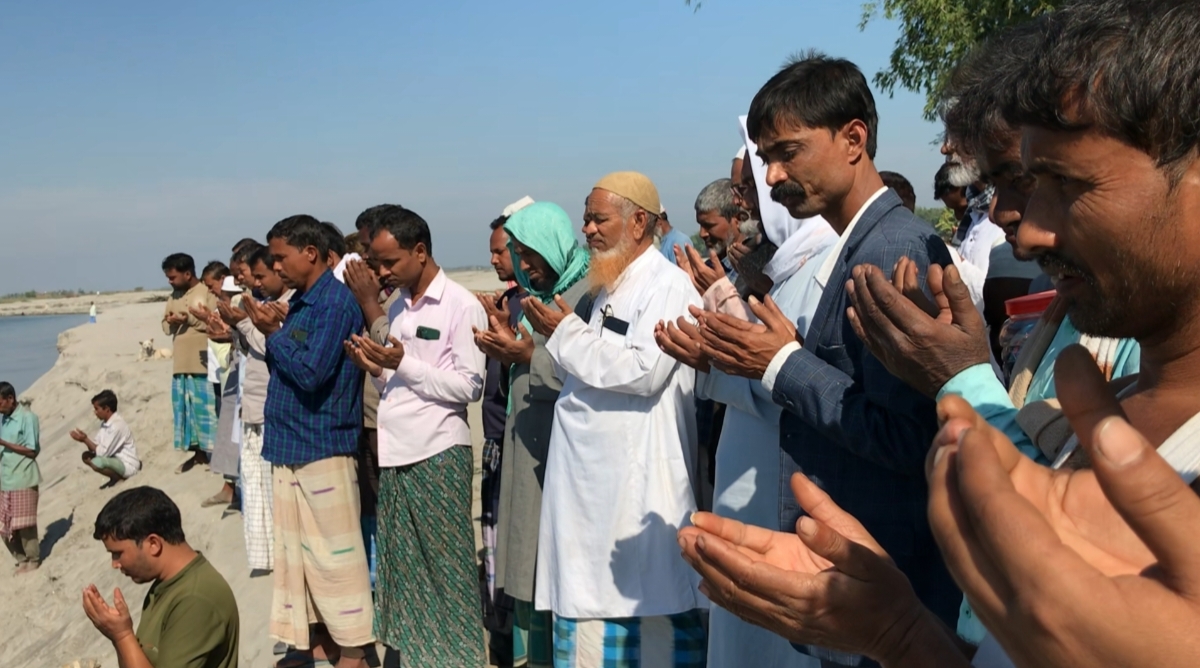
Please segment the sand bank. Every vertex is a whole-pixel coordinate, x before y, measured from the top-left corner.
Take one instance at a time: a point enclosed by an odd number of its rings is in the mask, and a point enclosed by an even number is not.
[[[151,293],[140,292],[104,311],[98,323],[72,329],[59,336],[60,357],[54,367],[21,396],[41,418],[43,451],[39,459],[43,479],[39,512],[43,565],[36,573],[16,576],[8,560],[0,568],[0,589],[6,596],[0,612],[0,665],[55,668],[75,659],[99,659],[104,666],[117,666],[111,646],[92,626],[81,609],[81,589],[92,582],[109,598],[114,587],[120,587],[132,607],[136,624],[147,585],[136,585],[111,567],[102,545],[91,537],[95,516],[108,499],[129,486],[150,485],[165,490],[181,508],[185,532],[191,545],[202,552],[227,579],[237,596],[241,621],[241,666],[270,667],[272,642],[267,634],[271,595],[271,576],[250,578],[246,564],[240,515],[226,514],[222,508],[200,508],[200,502],[220,489],[220,477],[199,469],[178,476],[173,470],[186,457],[173,450],[170,396],[171,361],[138,362],[138,342],[154,337],[161,348],[170,345],[160,328],[162,303],[137,303]],[[120,398],[120,412],[131,425],[143,463],[143,472],[113,489],[98,490],[104,479],[84,467],[79,457],[84,447],[69,438],[69,431],[77,427],[93,434],[98,424],[91,411],[90,398],[102,389],[112,389]],[[475,291],[499,288],[493,272],[452,272],[451,277]],[[471,408],[472,435],[477,447],[482,441],[477,406]]]

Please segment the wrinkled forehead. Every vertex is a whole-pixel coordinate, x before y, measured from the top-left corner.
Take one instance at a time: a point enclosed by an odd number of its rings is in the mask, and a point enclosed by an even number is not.
[[[619,215],[621,207],[620,205],[621,197],[610,191],[597,188],[592,190],[585,201],[585,208],[588,213],[603,215]]]

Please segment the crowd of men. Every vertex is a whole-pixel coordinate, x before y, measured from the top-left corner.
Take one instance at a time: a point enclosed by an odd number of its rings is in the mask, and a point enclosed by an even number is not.
[[[1200,470],[1196,335],[1200,275],[1190,251],[1200,243],[1200,68],[1190,45],[1200,29],[1200,5],[1170,0],[1086,0],[993,35],[957,65],[942,104],[947,162],[933,190],[962,220],[949,245],[913,213],[912,185],[873,164],[880,124],[866,79],[853,63],[810,52],[785,65],[751,100],[732,172],[702,189],[695,204],[703,254],[672,231],[652,180],[637,172],[609,173],[585,197],[582,248],[565,209],[526,197],[507,208],[487,232],[493,264],[508,290],[478,296],[451,280],[434,259],[431,226],[405,206],[385,204],[363,211],[351,238],[310,216],[294,216],[235,248],[231,265],[197,272],[189,256],[172,255],[162,265],[176,292],[163,321],[175,340],[176,446],[228,476],[214,503],[235,503],[243,512],[250,569],[274,571],[271,635],[303,656],[359,668],[376,640],[397,651],[404,665],[458,667],[497,666],[821,666],[1196,665],[1200,544],[1191,532],[1200,504],[1191,488]],[[475,568],[468,403],[484,401],[484,578]],[[999,336],[1014,299],[1056,290],[1021,340]],[[174,569],[190,553],[180,531],[164,543]],[[105,544],[148,534],[96,523]],[[232,465],[217,467],[225,437]],[[92,591],[84,606],[109,607]]]

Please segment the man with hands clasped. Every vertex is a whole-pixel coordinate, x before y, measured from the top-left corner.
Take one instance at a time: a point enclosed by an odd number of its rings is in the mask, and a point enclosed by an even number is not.
[[[479,632],[479,595],[474,557],[474,535],[471,523],[472,453],[466,406],[482,395],[485,360],[474,341],[474,331],[487,327],[484,311],[474,294],[448,278],[433,258],[429,226],[417,213],[398,206],[377,213],[372,230],[370,256],[377,264],[380,279],[401,293],[389,310],[390,328],[386,346],[355,333],[343,344],[349,357],[374,378],[382,394],[377,418],[380,473],[378,512],[376,603],[379,638],[412,665],[482,665],[484,656],[483,637]]]

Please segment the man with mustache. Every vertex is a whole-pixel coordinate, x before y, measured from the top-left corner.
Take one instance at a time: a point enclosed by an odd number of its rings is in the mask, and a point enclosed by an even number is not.
[[[377,419],[380,474],[378,504],[376,620],[381,642],[398,651],[406,665],[481,665],[484,660],[483,636],[479,631],[479,597],[470,509],[472,469],[471,435],[467,420],[467,405],[482,398],[485,355],[474,345],[474,330],[487,326],[484,310],[475,295],[447,277],[433,257],[430,227],[415,211],[392,205],[376,214],[369,255],[377,262],[380,279],[401,293],[388,312],[391,323],[387,346],[357,334],[346,337],[345,351],[357,365],[375,378],[381,395]]]
[[[648,177],[636,172],[617,172],[600,179],[587,198],[583,229],[591,254],[588,278],[596,297],[588,320],[582,319],[560,295],[551,306],[532,296],[522,303],[532,327],[548,339],[545,348],[565,379],[555,408],[543,494],[536,569],[535,608],[554,612],[555,666],[597,665],[619,647],[620,659],[605,666],[704,667],[706,642],[700,611],[707,604],[697,590],[695,574],[681,558],[674,536],[695,510],[697,461],[693,371],[662,352],[654,341],[654,327],[662,320],[674,321],[702,302],[686,275],[653,247],[653,231],[661,207],[657,190]]]
[[[767,165],[766,181],[773,199],[783,204],[795,219],[821,215],[841,238],[813,278],[824,291],[806,332],[802,332],[771,303],[750,305],[762,323],[754,325],[720,314],[702,314],[705,350],[713,365],[724,372],[760,380],[781,408],[782,487],[798,469],[817,479],[835,501],[853,512],[876,536],[911,580],[921,599],[947,622],[954,623],[961,598],[936,551],[925,515],[926,484],[922,474],[924,457],[937,426],[933,402],[890,374],[854,334],[845,315],[849,301],[845,285],[850,267],[866,262],[891,268],[901,257],[912,254],[922,275],[930,266],[951,264],[949,250],[929,225],[916,218],[884,184],[872,162],[876,143],[877,117],[873,98],[861,71],[850,62],[813,53],[787,66],[760,89],[751,106],[746,127]],[[787,502],[781,510],[779,527],[790,532],[799,516],[799,507]]]

